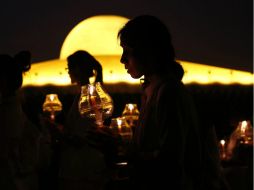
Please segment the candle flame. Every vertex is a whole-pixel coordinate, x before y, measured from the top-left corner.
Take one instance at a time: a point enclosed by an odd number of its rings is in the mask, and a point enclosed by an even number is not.
[[[245,132],[247,128],[247,121],[242,121],[241,126],[241,133],[245,133]]]
[[[94,93],[95,89],[95,87],[93,86],[89,86],[89,94],[92,95]]]
[[[131,112],[134,108],[134,105],[132,104],[128,104],[128,107]]]
[[[223,140],[220,140],[220,143],[223,147],[225,144],[225,140],[221,139]]]
[[[55,95],[53,94],[51,94],[50,97],[49,97],[52,102],[54,101],[55,97]]]
[[[119,129],[121,129],[122,124],[122,120],[121,119],[117,119],[117,124]]]

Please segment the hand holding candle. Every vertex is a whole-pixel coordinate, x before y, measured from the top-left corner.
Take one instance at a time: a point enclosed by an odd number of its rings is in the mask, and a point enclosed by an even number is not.
[[[50,113],[50,118],[53,122],[55,119],[55,114],[61,111],[62,111],[62,104],[58,98],[58,95],[56,94],[47,94],[45,100],[43,104],[43,112],[47,112]]]
[[[246,120],[239,122],[239,123],[235,133],[239,134],[238,135],[239,140],[240,138],[240,143],[249,144],[253,144],[253,129],[251,125],[250,121],[247,121]]]
[[[112,100],[109,95],[105,93],[99,82],[94,85],[90,84],[83,86],[82,87],[80,99],[79,104],[79,111],[82,116],[87,117],[94,119],[98,127],[102,127],[103,125],[104,119],[112,115],[113,109],[113,104]]]
[[[139,115],[139,111],[137,107],[137,104],[127,103],[129,104],[126,104],[124,109],[122,113],[122,116],[125,117],[128,123],[131,127],[134,131],[134,129],[136,126],[136,122],[138,121]]]

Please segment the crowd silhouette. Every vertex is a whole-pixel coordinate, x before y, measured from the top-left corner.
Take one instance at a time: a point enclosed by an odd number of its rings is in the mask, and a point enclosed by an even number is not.
[[[128,21],[119,31],[116,40],[118,39],[123,50],[120,61],[128,74],[134,79],[140,80],[142,92],[140,99],[141,104],[139,120],[132,139],[124,158],[127,163],[126,168],[128,177],[120,186],[113,183],[121,183],[114,178],[114,171],[117,170],[116,163],[118,159],[117,149],[121,139],[110,131],[106,123],[103,128],[98,128],[94,120],[90,118],[81,116],[78,108],[82,86],[98,82],[103,85],[102,65],[88,51],[78,50],[67,57],[67,69],[75,94],[70,107],[62,123],[50,120],[47,115],[39,114],[39,121],[35,122],[26,115],[23,109],[20,94],[24,73],[30,70],[31,64],[31,52],[22,50],[15,55],[0,54],[0,64],[5,66],[0,72],[0,189],[9,190],[96,190],[152,189],[205,190],[231,190],[224,176],[219,155],[217,135],[214,126],[207,122],[206,116],[199,113],[191,94],[182,81],[184,74],[183,67],[176,60],[176,56],[170,32],[164,23],[157,17],[150,15],[140,15]]]

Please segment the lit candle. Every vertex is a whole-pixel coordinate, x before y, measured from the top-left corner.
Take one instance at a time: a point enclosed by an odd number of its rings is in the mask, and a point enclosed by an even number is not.
[[[227,158],[226,157],[225,145],[226,141],[222,139],[221,141],[220,139],[221,151],[221,158],[223,159]]]
[[[117,118],[117,121],[118,131],[121,131],[122,125],[122,120],[119,118]]]
[[[50,94],[49,98],[51,101],[52,103],[54,101],[55,97],[55,95],[54,94]]]
[[[95,108],[96,110],[96,96],[92,94],[94,94],[95,87],[93,86],[89,86],[89,97],[90,103],[94,110]]]
[[[53,122],[55,118],[55,112],[58,112],[62,110],[62,105],[58,98],[57,94],[48,94],[47,93],[46,98],[43,104],[43,110],[44,112],[48,112],[50,113],[50,117]]]
[[[240,127],[241,135],[241,136],[245,136],[246,131],[247,127],[247,121],[242,121],[241,124],[241,129]]]
[[[225,140],[221,139],[223,140],[220,140],[220,143],[223,150],[225,146]]]
[[[50,116],[51,120],[54,121],[55,119],[55,115],[53,107],[55,96],[54,94],[50,94],[49,98],[51,102],[50,103],[50,109],[52,110]]]
[[[99,109],[98,104],[96,101],[97,96],[93,95],[95,90],[95,87],[94,86],[90,86],[89,89],[89,98],[92,109],[94,111],[96,123],[99,127],[102,127],[103,125],[102,117],[102,113]]]
[[[132,114],[134,109],[134,105],[132,104],[128,104],[128,108],[130,112],[130,114]]]

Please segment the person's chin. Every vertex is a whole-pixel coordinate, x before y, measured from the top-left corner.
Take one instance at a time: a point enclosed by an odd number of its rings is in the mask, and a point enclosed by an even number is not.
[[[138,79],[142,77],[139,75],[130,74],[130,76],[134,79]]]
[[[76,80],[72,79],[71,80],[71,84],[76,84],[78,82]]]
[[[139,79],[141,76],[139,74],[132,72],[129,70],[127,70],[127,73],[134,79]]]

